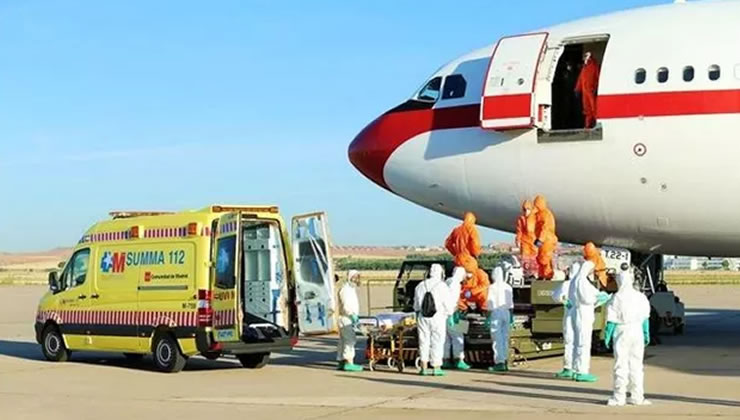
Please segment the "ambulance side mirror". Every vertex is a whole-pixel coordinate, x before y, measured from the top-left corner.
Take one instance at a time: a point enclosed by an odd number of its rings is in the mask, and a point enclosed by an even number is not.
[[[55,293],[59,291],[59,287],[57,273],[56,271],[51,271],[53,272],[49,272],[48,281],[49,289],[54,293]]]

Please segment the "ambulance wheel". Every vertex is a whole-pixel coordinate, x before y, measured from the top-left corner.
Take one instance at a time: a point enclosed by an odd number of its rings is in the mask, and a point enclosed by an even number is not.
[[[421,361],[420,357],[418,357],[414,360],[415,368],[418,370],[422,369],[421,368]]]
[[[257,369],[262,368],[268,364],[270,357],[270,353],[258,353],[254,354],[241,354],[237,355],[237,357],[241,363],[243,367],[253,369]]]
[[[144,355],[143,354],[135,353],[123,353],[123,354],[126,359],[127,360],[131,362],[137,362],[141,361],[144,357]]]
[[[61,334],[56,326],[52,325],[48,325],[43,331],[42,336],[42,352],[47,360],[57,362],[64,362],[68,360],[70,353],[65,345]]]
[[[166,373],[173,373],[181,371],[186,365],[187,359],[181,352],[176,339],[171,335],[167,333],[162,333],[157,336],[154,344],[153,355],[154,363],[157,369]]]

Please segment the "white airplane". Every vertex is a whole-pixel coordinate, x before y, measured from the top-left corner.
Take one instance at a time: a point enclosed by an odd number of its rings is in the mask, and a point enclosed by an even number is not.
[[[449,62],[434,73],[409,100],[382,115],[360,132],[349,147],[349,160],[364,175],[382,187],[421,206],[458,218],[467,210],[475,212],[481,225],[512,232],[522,200],[543,194],[557,218],[557,234],[562,242],[581,243],[588,241],[632,250],[632,260],[643,264],[656,254],[727,256],[740,254],[740,160],[734,153],[740,151],[740,1],[681,2],[674,3],[584,19],[506,38]],[[574,77],[567,67],[580,64],[583,52],[591,52],[600,65],[597,126],[585,130],[579,102],[573,91]],[[652,274],[661,269],[659,261]]]

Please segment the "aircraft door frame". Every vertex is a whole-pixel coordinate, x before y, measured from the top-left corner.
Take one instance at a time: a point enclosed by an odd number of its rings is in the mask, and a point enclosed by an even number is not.
[[[482,129],[501,130],[525,129],[534,127],[536,115],[535,104],[535,92],[538,72],[542,58],[546,49],[549,35],[546,31],[505,37],[501,38],[496,45],[490,59],[483,87],[480,118]]]

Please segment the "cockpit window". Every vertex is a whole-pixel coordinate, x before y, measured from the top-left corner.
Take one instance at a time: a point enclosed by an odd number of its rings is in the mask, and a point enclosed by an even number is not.
[[[443,100],[448,99],[460,98],[465,96],[466,82],[463,76],[459,74],[454,74],[446,77],[445,79],[442,97]]]
[[[442,77],[436,77],[432,79],[422,88],[417,97],[418,101],[431,102],[435,102],[439,99],[442,81]]]

